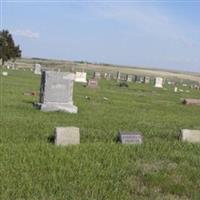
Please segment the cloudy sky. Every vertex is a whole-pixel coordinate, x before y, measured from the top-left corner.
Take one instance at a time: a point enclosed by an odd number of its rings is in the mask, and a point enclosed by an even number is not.
[[[17,44],[19,43],[24,57],[39,57],[72,60],[83,60],[87,61],[129,65],[181,70],[190,71],[200,71],[200,1],[107,1],[103,0],[95,1],[49,1],[1,0],[1,29],[7,29],[12,33]]]

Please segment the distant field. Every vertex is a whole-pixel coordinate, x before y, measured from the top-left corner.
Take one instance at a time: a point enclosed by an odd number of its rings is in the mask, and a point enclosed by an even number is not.
[[[33,67],[34,63],[41,63],[44,67],[56,69],[59,68],[63,70],[69,70],[73,68],[73,69],[78,70],[86,70],[105,72],[111,72],[115,73],[118,71],[129,74],[145,75],[150,76],[159,76],[174,79],[178,79],[195,81],[200,82],[200,74],[198,73],[187,72],[183,72],[168,70],[169,71],[165,70],[143,68],[135,67],[119,66],[92,64],[82,64],[74,62],[69,61],[49,60],[43,60],[37,59],[39,60],[29,59],[19,59],[21,60],[17,60],[17,64],[22,67],[28,68]]]
[[[185,106],[180,103],[180,99],[187,97],[200,98],[200,92],[195,90],[188,93],[174,93],[172,87],[166,86],[166,90],[157,89],[150,85],[130,83],[128,88],[120,88],[115,81],[100,80],[100,89],[93,90],[76,83],[74,89],[74,103],[79,109],[78,115],[59,112],[44,113],[34,108],[32,103],[38,101],[38,97],[24,96],[23,93],[29,91],[39,91],[40,77],[29,71],[17,70],[8,70],[9,75],[1,78],[1,104],[0,111],[1,115],[0,160],[0,199],[5,200],[69,200],[73,199],[88,200],[121,200],[144,199],[200,199],[200,145],[187,144],[177,140],[181,128],[200,129],[200,106]],[[75,126],[80,128],[81,136],[81,144],[77,146],[57,147],[50,143],[48,139],[56,126]],[[137,146],[116,144],[116,137],[119,130],[134,131],[141,131],[144,135],[144,144]],[[86,100],[85,96],[89,96],[90,100]],[[106,97],[110,100],[106,101],[102,97]]]

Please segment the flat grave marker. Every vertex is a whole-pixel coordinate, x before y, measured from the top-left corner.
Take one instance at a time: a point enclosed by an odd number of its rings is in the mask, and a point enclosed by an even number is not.
[[[182,129],[181,132],[181,140],[184,141],[194,143],[200,143],[200,130],[194,130],[186,129]]]
[[[89,80],[88,81],[87,87],[88,86],[90,88],[97,88],[98,86],[98,81],[95,79],[91,79]]]
[[[68,145],[73,145],[80,144],[80,135],[79,128],[75,127],[56,127],[55,130],[55,145],[65,146]]]
[[[118,141],[122,143],[123,144],[142,144],[143,142],[143,137],[141,133],[135,132],[119,132],[118,139]]]

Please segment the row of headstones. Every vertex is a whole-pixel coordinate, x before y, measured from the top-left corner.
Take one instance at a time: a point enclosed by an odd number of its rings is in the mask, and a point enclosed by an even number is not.
[[[77,107],[73,105],[73,82],[76,76],[72,73],[63,72],[47,71],[43,71],[41,78],[40,96],[39,103],[36,105],[43,111],[63,111],[73,113],[77,113],[78,109]],[[57,127],[55,133],[55,143],[59,145],[76,144],[80,143],[80,134],[78,128],[70,127]],[[142,134],[120,132],[118,139],[124,144],[139,144],[143,143],[143,138]],[[200,142],[200,131],[196,130],[190,130],[182,129],[182,140],[192,142]],[[200,101],[197,102],[196,100],[186,99],[186,104],[192,104],[196,103],[200,104]]]
[[[75,127],[57,127],[56,129],[55,127],[54,138],[54,143],[57,145],[65,146],[67,145],[71,145],[80,144],[80,133],[79,128]],[[118,139],[116,141],[121,143],[124,144],[141,144],[144,142],[144,138],[143,134],[136,132],[124,132],[120,131],[116,139]],[[194,143],[200,143],[200,130],[196,130],[182,129],[179,138],[183,141]]]
[[[116,78],[118,81],[125,81],[130,82],[134,81],[139,83],[143,83],[147,84],[153,81],[155,85],[155,87],[160,88],[162,88],[165,82],[165,81],[163,78],[159,77],[153,78],[146,76],[130,75],[130,74],[128,75],[118,72],[116,77],[114,75],[110,73],[106,73],[104,74],[104,78],[107,77],[114,79]],[[94,88],[98,86],[98,80],[101,79],[102,75],[100,72],[94,72],[93,77],[93,78],[87,81],[87,73],[85,72],[76,72],[75,75],[75,82],[88,83],[88,85]],[[42,71],[42,68],[40,64],[35,64],[34,73],[40,75],[41,75]],[[168,84],[173,84],[174,86],[174,92],[183,92],[184,90],[178,88],[176,82],[167,81]],[[194,86],[194,88],[192,84],[191,89],[199,89],[200,87],[197,85]],[[183,87],[185,87],[188,85],[184,83],[183,82]],[[191,92],[188,90],[184,91],[187,92]]]
[[[41,110],[46,111],[64,111],[72,113],[77,113],[78,109],[77,107],[73,105],[73,85],[75,78],[75,74],[73,73],[65,72],[47,71],[43,71],[41,78],[40,95],[39,102],[37,105]],[[91,86],[97,82],[94,83],[92,82],[96,80],[91,79],[90,81],[89,79],[89,84],[91,84]],[[158,87],[160,87],[161,86],[160,82],[156,82]],[[190,102],[198,104],[200,102],[194,101],[190,101]]]

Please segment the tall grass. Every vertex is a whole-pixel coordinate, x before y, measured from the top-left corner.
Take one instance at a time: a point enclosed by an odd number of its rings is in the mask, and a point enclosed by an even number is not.
[[[78,114],[73,114],[58,112],[45,113],[35,109],[31,103],[38,101],[38,97],[28,96],[22,94],[28,91],[39,91],[40,77],[28,71],[9,71],[8,77],[2,77],[1,123],[0,152],[0,199],[48,200],[61,199],[114,199],[118,200],[141,199],[200,199],[200,145],[183,143],[177,139],[181,128],[200,129],[200,107],[192,106],[185,106],[180,103],[180,99],[186,97],[200,98],[199,90],[188,93],[174,93],[172,87],[166,86],[167,90],[157,89],[150,85],[130,83],[128,88],[120,88],[115,81],[101,80],[99,89],[90,89],[76,83],[74,89],[74,103],[79,109]],[[80,128],[81,136],[81,144],[77,146],[58,147],[49,142],[48,138],[53,134],[53,129],[57,126],[76,126]],[[144,135],[144,144],[138,146],[130,145],[122,145],[115,143],[118,130],[133,131],[141,131]],[[89,95],[90,101],[84,97]],[[107,101],[102,97],[108,97]]]

